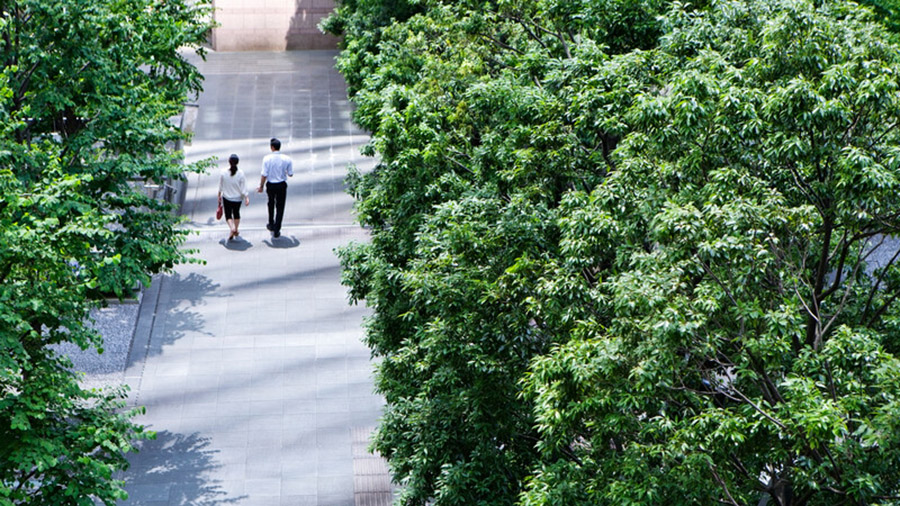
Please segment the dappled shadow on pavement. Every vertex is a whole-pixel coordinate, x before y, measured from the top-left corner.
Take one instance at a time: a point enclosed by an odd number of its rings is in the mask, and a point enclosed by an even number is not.
[[[154,322],[151,339],[147,349],[147,358],[162,354],[163,350],[186,336],[211,336],[206,319],[195,308],[206,305],[210,297],[216,297],[215,293],[220,286],[204,275],[192,273],[186,276],[177,273],[162,279],[161,298],[157,311],[158,317]]]
[[[140,442],[140,452],[129,456],[131,466],[124,476],[126,490],[129,494],[129,499],[122,503],[129,506],[161,504],[207,506],[238,503],[247,496],[239,496],[229,497],[229,493],[222,489],[221,483],[209,478],[210,472],[223,466],[215,461],[218,451],[209,449],[210,444],[209,439],[200,437],[196,434],[186,435],[163,431],[158,433],[155,440]]]

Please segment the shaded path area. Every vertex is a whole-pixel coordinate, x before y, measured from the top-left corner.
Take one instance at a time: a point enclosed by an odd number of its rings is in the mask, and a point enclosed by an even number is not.
[[[333,68],[334,51],[210,54],[207,62],[198,63],[206,78],[192,144],[185,149],[188,160],[217,157],[218,169],[189,179],[183,209],[195,234],[186,243],[205,264],[180,265],[173,275],[159,277],[144,294],[125,377],[132,390],[131,401],[148,409],[138,420],[160,435],[129,458],[132,464],[125,477],[130,498],[125,505],[327,505],[388,504],[391,495],[382,464],[360,450],[380,414],[382,400],[373,393],[368,349],[361,343],[364,308],[349,306],[334,249],[351,241],[366,241],[365,232],[352,223],[352,199],[342,192],[347,163],[356,163],[364,169],[374,163],[358,154],[367,137],[352,126],[344,81]],[[294,159],[296,173],[290,181],[282,236],[275,240],[266,229],[265,194],[251,193],[251,206],[242,208],[241,239],[228,243],[226,223],[214,219],[219,168],[227,167],[228,154],[237,153],[252,189],[258,184],[260,164],[272,136],[282,139],[284,152]]]

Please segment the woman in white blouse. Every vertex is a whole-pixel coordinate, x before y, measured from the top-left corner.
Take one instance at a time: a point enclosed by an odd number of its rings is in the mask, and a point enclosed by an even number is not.
[[[229,169],[222,171],[220,175],[218,198],[220,203],[223,203],[225,217],[230,229],[229,241],[235,238],[239,235],[238,228],[240,221],[240,206],[242,199],[248,207],[249,203],[249,194],[247,190],[245,176],[242,170],[238,168],[239,157],[235,154],[231,154],[229,158]]]

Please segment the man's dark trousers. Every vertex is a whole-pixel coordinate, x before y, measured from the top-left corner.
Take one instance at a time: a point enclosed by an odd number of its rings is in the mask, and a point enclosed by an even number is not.
[[[268,210],[269,229],[277,235],[280,235],[285,206],[287,185],[286,182],[273,183],[267,182],[266,189],[268,200],[267,204]]]

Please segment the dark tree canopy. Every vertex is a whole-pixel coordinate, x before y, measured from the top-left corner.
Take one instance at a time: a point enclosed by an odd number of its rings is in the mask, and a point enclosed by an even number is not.
[[[872,9],[878,21],[884,24],[886,28],[895,34],[900,33],[900,1],[896,0],[862,0],[859,3]]]
[[[371,229],[373,240],[341,251],[351,297],[374,307],[366,339],[380,363],[376,383],[388,402],[374,447],[388,458],[406,504],[647,504],[757,504],[762,498],[779,505],[900,504],[900,363],[898,246],[900,165],[898,145],[900,52],[872,11],[846,1],[767,0],[684,3],[655,0],[411,1],[345,1],[328,24],[346,36],[339,64],[351,84],[357,122],[374,134],[368,151],[381,159],[374,171],[350,177],[360,222]]]
[[[142,428],[130,422],[133,412],[122,411],[124,391],[86,391],[79,386],[66,358],[58,356],[50,346],[67,340],[84,348],[100,345],[99,335],[86,324],[90,309],[98,306],[106,294],[124,295],[138,282],[148,282],[150,276],[187,259],[179,247],[185,238],[169,205],[148,197],[142,184],[181,177],[185,168],[170,146],[184,136],[169,118],[179,115],[189,95],[200,90],[200,76],[178,51],[202,43],[209,27],[208,1],[166,0],[0,0],[0,285],[0,504],[113,504],[125,494],[112,474],[126,465],[124,457],[135,438],[146,437]]]

